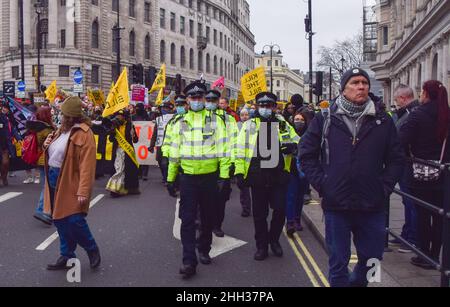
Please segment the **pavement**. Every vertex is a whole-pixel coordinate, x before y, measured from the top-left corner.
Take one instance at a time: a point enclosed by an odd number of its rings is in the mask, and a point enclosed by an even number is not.
[[[55,262],[59,255],[59,241],[54,228],[43,224],[32,217],[41,189],[38,184],[22,185],[25,176],[25,172],[16,172],[17,177],[10,178],[10,187],[0,187],[0,286],[15,287],[23,286],[92,287],[197,287],[323,287],[327,286],[326,274],[327,270],[327,254],[313,233],[308,228],[292,239],[283,234],[280,241],[284,251],[284,258],[278,258],[272,255],[264,262],[253,261],[255,251],[253,219],[241,217],[238,189],[234,187],[231,201],[227,205],[226,217],[223,229],[227,235],[225,239],[214,238],[213,254],[213,264],[209,266],[198,265],[197,276],[187,281],[182,280],[178,273],[181,263],[181,243],[179,239],[179,222],[177,218],[177,200],[169,197],[167,192],[161,181],[159,169],[151,168],[149,181],[145,182],[141,181],[141,195],[112,199],[104,189],[108,178],[103,178],[95,182],[88,223],[101,251],[102,259],[101,267],[96,271],[91,271],[86,253],[78,247],[77,254],[81,264],[81,283],[72,283],[68,281],[66,272],[50,272],[46,270],[46,264]]]
[[[391,252],[386,252],[381,266],[381,282],[370,284],[371,287],[440,287],[440,273],[434,270],[428,271],[417,267],[410,264],[410,260],[415,254],[403,254],[398,252],[398,247],[390,246]],[[318,196],[313,194],[314,201],[310,205],[304,206],[303,217],[305,223],[310,229],[325,249],[325,227],[324,223],[323,212],[320,206],[320,200]],[[400,234],[404,223],[404,207],[400,196],[394,194],[391,196],[390,223],[390,227],[395,233]],[[356,263],[357,259],[354,246],[352,246],[352,255],[351,266]]]

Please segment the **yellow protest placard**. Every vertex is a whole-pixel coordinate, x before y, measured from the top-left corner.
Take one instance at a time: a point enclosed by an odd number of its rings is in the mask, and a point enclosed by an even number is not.
[[[105,117],[109,116],[129,106],[129,91],[127,69],[125,68],[121,74],[115,85],[108,95],[106,102],[105,109],[102,116]]]
[[[162,104],[164,95],[164,88],[163,88],[161,89],[160,89],[159,93],[155,102],[155,105],[158,106]]]
[[[166,65],[164,64],[163,63],[158,74],[153,84],[151,89],[150,89],[149,93],[152,93],[158,90],[164,89],[166,85]]]
[[[55,79],[47,89],[45,92],[46,98],[47,99],[51,102],[49,103],[53,103],[57,94],[58,91],[56,81]]]
[[[247,102],[255,99],[256,95],[262,92],[267,92],[267,86],[265,74],[265,71],[263,67],[260,67],[244,75],[241,79],[241,88],[242,92],[245,102]]]
[[[105,102],[105,97],[103,91],[98,89],[99,90],[94,90],[92,91],[93,101],[96,106],[103,106],[103,105]]]

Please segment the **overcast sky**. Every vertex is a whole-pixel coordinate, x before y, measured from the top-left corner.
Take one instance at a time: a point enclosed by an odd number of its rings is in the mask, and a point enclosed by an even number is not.
[[[304,19],[308,11],[308,0],[246,0],[250,3],[251,21],[251,30],[255,36],[256,41],[255,52],[261,53],[263,46],[272,42],[280,45],[285,61],[291,69],[300,69],[304,71],[308,71],[308,42],[305,38],[305,32]],[[313,52],[314,63],[317,59],[317,50],[320,45],[328,46],[332,46],[335,40],[343,40],[353,36],[362,30],[362,25],[363,7],[362,0],[312,0],[313,12],[313,31],[317,33],[314,37],[314,54]]]

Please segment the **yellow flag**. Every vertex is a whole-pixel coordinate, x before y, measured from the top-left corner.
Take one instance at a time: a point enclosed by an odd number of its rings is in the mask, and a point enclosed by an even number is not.
[[[163,88],[161,89],[160,89],[159,93],[155,102],[156,106],[158,106],[162,104],[164,95],[164,88]]]
[[[129,106],[129,91],[127,70],[126,67],[121,74],[115,85],[110,92],[107,98],[106,103],[105,109],[102,116],[105,117],[109,116]]]
[[[241,86],[242,92],[245,102],[248,102],[255,99],[256,95],[262,92],[267,92],[267,84],[265,74],[265,69],[262,67],[260,67],[244,75],[241,79]]]
[[[47,99],[51,102],[49,103],[53,103],[55,98],[57,94],[58,89],[57,88],[56,80],[51,83],[51,84],[47,89],[45,92],[46,98]]]
[[[165,88],[166,84],[166,64],[162,64],[161,68],[159,72],[149,93],[152,93],[158,90]]]

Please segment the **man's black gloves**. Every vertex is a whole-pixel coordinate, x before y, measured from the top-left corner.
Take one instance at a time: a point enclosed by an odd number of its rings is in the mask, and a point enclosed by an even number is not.
[[[167,185],[167,189],[169,193],[170,196],[174,198],[178,198],[178,194],[176,189],[174,183],[168,183]]]
[[[289,143],[287,144],[283,144],[281,147],[281,151],[282,153],[287,155],[290,154],[297,154],[298,148],[298,144],[294,143]]]

